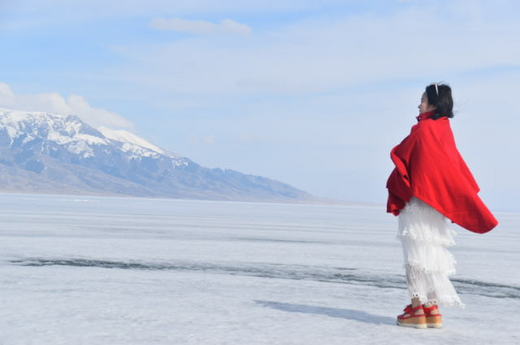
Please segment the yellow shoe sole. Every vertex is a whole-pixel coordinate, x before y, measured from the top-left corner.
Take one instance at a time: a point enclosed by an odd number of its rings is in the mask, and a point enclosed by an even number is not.
[[[407,327],[420,329],[424,329],[428,328],[428,325],[425,323],[414,323],[400,322],[398,319],[396,323],[399,326],[403,327]]]

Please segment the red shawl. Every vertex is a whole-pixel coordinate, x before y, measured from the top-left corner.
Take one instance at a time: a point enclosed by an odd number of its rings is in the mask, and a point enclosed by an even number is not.
[[[488,232],[499,223],[477,194],[480,189],[471,172],[463,159],[456,146],[449,119],[445,117],[435,120],[430,118],[435,112],[422,114],[417,118],[419,122],[413,126],[410,135],[391,151],[391,158],[396,167],[392,172],[387,182],[387,186],[389,193],[387,211],[397,215],[413,195],[437,210],[453,222],[471,231],[478,233]]]

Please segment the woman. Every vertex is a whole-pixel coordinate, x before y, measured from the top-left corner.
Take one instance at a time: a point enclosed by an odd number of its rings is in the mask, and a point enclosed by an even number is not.
[[[438,328],[442,326],[442,316],[439,311],[439,304],[449,306],[464,306],[449,279],[455,272],[455,260],[447,248],[455,244],[453,237],[456,233],[450,226],[450,221],[476,233],[486,233],[499,223],[478,196],[479,188],[456,146],[449,119],[453,117],[453,102],[450,86],[442,84],[431,84],[425,88],[419,107],[418,123],[412,127],[410,135],[391,151],[391,158],[395,166],[387,182],[387,186],[389,193],[387,211],[399,216],[399,227],[398,236],[401,240],[404,256],[407,283],[411,302],[397,318],[397,325],[419,328],[433,327]]]

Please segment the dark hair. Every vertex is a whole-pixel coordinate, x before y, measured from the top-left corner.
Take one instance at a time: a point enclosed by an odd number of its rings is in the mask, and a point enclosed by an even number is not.
[[[451,89],[449,85],[443,84],[431,84],[426,87],[425,91],[429,104],[436,107],[436,114],[431,118],[436,120],[443,117],[453,118],[453,102]]]

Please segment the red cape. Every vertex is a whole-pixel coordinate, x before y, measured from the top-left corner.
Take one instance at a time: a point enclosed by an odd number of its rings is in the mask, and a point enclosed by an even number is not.
[[[387,182],[387,186],[389,193],[387,211],[397,215],[413,195],[437,210],[453,222],[471,231],[478,233],[488,232],[499,223],[477,194],[480,189],[471,172],[457,149],[448,117],[442,117],[436,120],[430,118],[434,112],[421,114],[418,118],[419,122],[412,128],[410,135],[391,151],[391,158],[396,167],[392,172]]]

